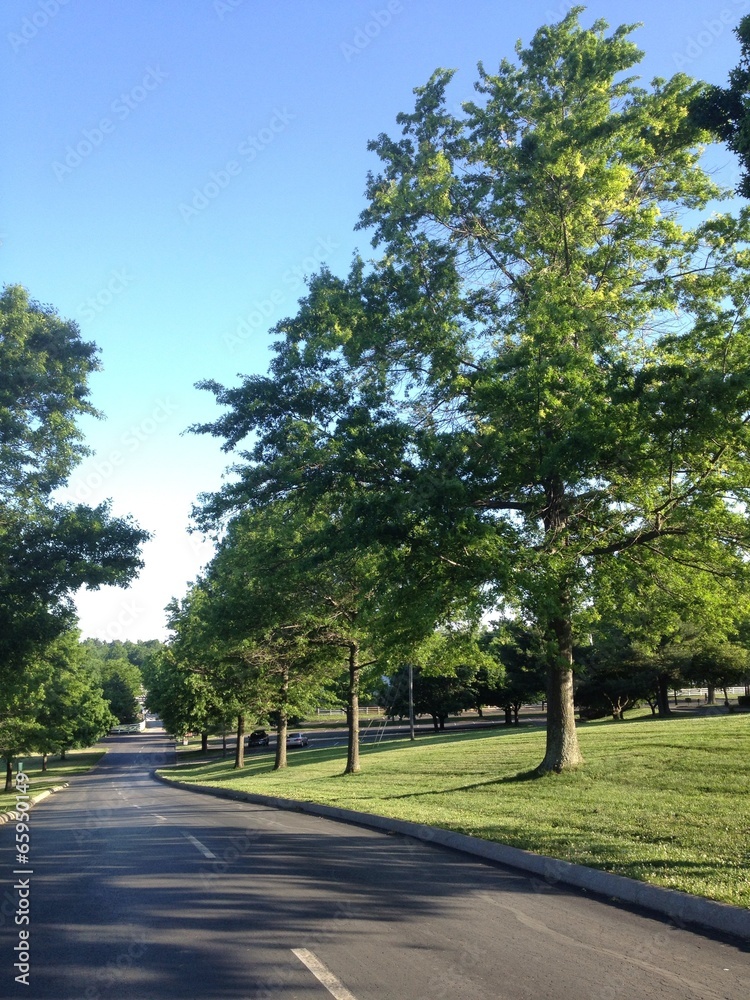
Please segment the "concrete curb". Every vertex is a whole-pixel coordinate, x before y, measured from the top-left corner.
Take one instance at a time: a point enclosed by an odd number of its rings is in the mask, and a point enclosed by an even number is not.
[[[28,804],[30,808],[33,807],[54,793],[69,787],[69,783],[66,782],[59,785],[54,786],[41,792],[37,795],[30,799]],[[17,818],[15,811],[0,812],[0,824],[11,822],[15,822]]]
[[[727,934],[750,942],[750,910],[642,882],[629,878],[474,837],[416,823],[314,803],[202,786],[167,778],[153,771],[155,780],[190,791],[292,811],[304,812],[389,833],[395,833],[503,864],[540,877],[549,885],[570,885],[618,901],[645,908],[671,920],[678,926],[686,925]]]

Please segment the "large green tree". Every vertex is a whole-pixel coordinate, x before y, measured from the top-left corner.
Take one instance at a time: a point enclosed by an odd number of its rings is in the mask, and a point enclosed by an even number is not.
[[[99,368],[96,345],[83,341],[75,323],[61,319],[53,309],[33,301],[22,287],[10,285],[0,296],[0,677],[69,628],[75,619],[71,595],[82,586],[93,588],[109,584],[126,585],[140,568],[139,548],[148,536],[127,518],[114,518],[107,503],[94,508],[55,502],[54,491],[65,485],[73,468],[87,452],[76,420],[83,415],[98,415],[89,400],[88,377]]]
[[[560,23],[542,28],[494,73],[480,66],[476,101],[449,111],[450,71],[439,70],[417,93],[415,110],[399,116],[402,137],[381,136],[371,145],[384,165],[368,182],[369,206],[360,218],[384,256],[369,268],[357,260],[345,281],[324,272],[315,277],[296,317],[281,324],[270,378],[250,378],[234,391],[205,383],[231,411],[205,430],[223,436],[229,451],[255,435],[235,478],[212,502],[214,510],[293,493],[336,502],[349,548],[382,543],[399,575],[382,596],[395,628],[430,630],[455,602],[502,602],[539,632],[547,676],[547,745],[540,772],[559,771],[581,763],[573,706],[573,643],[588,629],[594,570],[609,561],[625,564],[640,553],[710,573],[716,564],[736,577],[744,571],[750,378],[748,214],[700,216],[721,193],[699,166],[700,144],[707,136],[688,114],[702,87],[681,74],[643,88],[629,74],[641,55],[624,26],[611,33],[602,21],[584,30],[575,7]]]
[[[540,635],[519,621],[504,621],[498,623],[482,637],[482,644],[496,664],[495,669],[480,677],[481,684],[478,692],[485,704],[496,705],[504,708],[506,724],[518,724],[520,708],[525,704],[543,700],[545,684],[544,644]]]
[[[51,665],[36,650],[37,655],[27,658],[22,668],[7,672],[0,685],[0,756],[5,764],[5,792],[11,792],[13,785],[13,761],[33,752],[43,734],[43,728],[36,716],[44,702],[45,685],[50,681]]]
[[[184,648],[176,644],[177,638],[176,634],[171,643],[156,650],[143,662],[143,679],[146,690],[146,706],[160,718],[167,732],[177,737],[184,737],[189,731],[199,731],[204,737],[204,746],[206,750],[209,730],[228,721],[228,712],[222,711],[217,694],[214,690],[207,675],[205,656],[194,659],[185,656]],[[175,624],[175,615],[180,613],[178,602],[173,602],[168,609],[172,628]]]
[[[57,712],[53,704],[44,700],[51,667],[47,655],[56,639],[67,634],[76,621],[72,596],[78,588],[127,584],[141,567],[139,548],[148,536],[127,518],[113,518],[106,503],[95,508],[58,502],[54,496],[86,451],[77,421],[82,415],[97,415],[89,400],[88,377],[99,368],[96,345],[83,341],[75,323],[61,319],[53,309],[33,301],[22,287],[10,285],[0,295],[0,731],[0,741],[9,779],[13,758],[37,748],[53,726],[52,717],[38,721],[40,711]]]
[[[408,372],[411,388],[403,410],[414,421],[428,413],[436,432],[418,471],[444,475],[451,509],[473,511],[481,546],[463,558],[484,566],[485,584],[513,599],[543,635],[546,648],[548,717],[546,754],[539,770],[558,771],[581,763],[573,715],[573,649],[578,616],[586,613],[592,564],[646,550],[656,556],[707,568],[730,552],[738,574],[748,537],[744,515],[750,394],[750,341],[746,316],[749,217],[714,216],[697,223],[695,213],[720,194],[698,164],[702,134],[687,113],[700,87],[682,75],[641,88],[628,73],[641,56],[624,26],[609,34],[603,21],[585,31],[575,8],[558,24],[540,29],[527,49],[518,45],[516,64],[504,60],[494,74],[479,66],[478,98],[457,115],[448,111],[446,92],[452,73],[439,71],[418,91],[414,113],[401,115],[402,139],[381,136],[372,146],[384,162],[382,173],[372,177],[362,225],[374,227],[376,243],[384,246],[391,287],[412,289],[412,296],[373,342],[360,345],[360,365],[387,367],[395,381]],[[486,528],[499,540],[494,560],[486,560]]]

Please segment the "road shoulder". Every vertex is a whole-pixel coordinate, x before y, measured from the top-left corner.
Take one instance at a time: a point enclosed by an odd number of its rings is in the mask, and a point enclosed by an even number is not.
[[[729,935],[750,943],[750,910],[711,900],[538,854],[528,851],[427,825],[322,804],[210,787],[168,778],[153,771],[153,777],[160,782],[194,792],[281,809],[308,813],[393,834],[398,834],[512,867],[541,878],[549,885],[568,885],[594,893],[607,899],[642,907],[670,920],[678,926],[686,926]]]

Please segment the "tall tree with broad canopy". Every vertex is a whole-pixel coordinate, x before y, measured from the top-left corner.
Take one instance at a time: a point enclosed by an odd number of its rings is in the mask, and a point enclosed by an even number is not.
[[[146,688],[146,707],[160,718],[166,731],[182,739],[190,730],[202,733],[202,749],[208,750],[208,731],[223,730],[233,723],[233,716],[223,704],[219,693],[214,690],[207,676],[205,659],[186,659],[180,647],[173,644],[162,646],[151,653],[144,661],[142,670],[144,684]],[[174,602],[167,609],[170,614],[178,610]]]
[[[581,763],[573,712],[573,647],[578,613],[586,607],[592,564],[617,556],[624,562],[640,550],[707,569],[731,553],[737,575],[749,539],[745,514],[750,383],[748,214],[694,219],[720,193],[698,164],[702,134],[687,113],[701,87],[682,75],[642,88],[627,73],[640,57],[626,25],[609,34],[603,21],[584,31],[576,7],[559,24],[539,29],[528,48],[517,47],[518,64],[503,60],[495,74],[479,66],[478,97],[455,116],[445,107],[450,72],[438,71],[417,93],[415,112],[399,116],[403,138],[381,137],[371,145],[384,163],[382,174],[370,177],[361,227],[372,226],[395,278],[412,289],[416,305],[398,313],[379,341],[359,346],[358,364],[388,366],[393,379],[408,371],[415,399],[402,405],[412,420],[430,414],[453,507],[473,510],[477,526],[492,527],[500,541],[496,565],[485,583],[515,597],[525,616],[536,624],[546,641],[548,718],[546,751],[540,772],[559,771]]]
[[[70,628],[75,619],[71,596],[81,586],[95,589],[103,585],[127,585],[141,566],[138,549],[149,536],[126,518],[112,517],[108,503],[92,508],[55,502],[53,492],[65,484],[73,468],[87,452],[76,420],[83,415],[99,415],[89,401],[88,377],[99,368],[96,345],[83,341],[75,323],[61,319],[51,307],[34,302],[21,286],[8,286],[0,295],[0,674],[20,668],[24,660]]]
[[[295,318],[280,324],[271,379],[251,378],[234,391],[205,383],[232,412],[202,430],[225,436],[227,450],[257,434],[237,477],[204,510],[291,493],[337,497],[350,546],[378,541],[392,553],[402,580],[392,590],[395,624],[432,626],[452,600],[503,601],[542,636],[547,676],[547,745],[539,773],[558,772],[581,764],[573,706],[573,646],[590,617],[592,570],[609,559],[626,563],[640,552],[710,572],[717,559],[741,575],[749,536],[745,515],[750,378],[748,214],[699,216],[722,193],[699,167],[699,143],[708,138],[687,113],[702,87],[681,74],[642,88],[627,74],[641,57],[626,25],[609,34],[604,21],[584,30],[576,7],[560,23],[539,29],[528,48],[517,46],[517,63],[503,60],[495,74],[479,66],[478,97],[457,114],[448,110],[449,71],[439,70],[418,91],[414,113],[400,115],[401,139],[381,135],[371,146],[384,165],[368,182],[369,206],[359,220],[385,255],[369,269],[358,259],[344,281],[324,271],[314,278]]]
[[[76,622],[72,596],[81,586],[95,589],[103,585],[126,585],[142,566],[139,551],[148,534],[135,526],[129,518],[112,518],[108,503],[95,508],[56,502],[54,495],[86,452],[77,420],[83,415],[99,415],[89,401],[88,377],[99,368],[96,345],[83,341],[75,323],[61,319],[51,307],[34,302],[21,286],[8,286],[0,295],[0,746],[6,761],[6,786],[10,779],[13,758],[34,748],[52,724],[52,716],[42,724],[36,718],[44,701],[49,664],[43,660],[53,641],[67,633]],[[56,711],[51,702],[46,706],[53,715]]]

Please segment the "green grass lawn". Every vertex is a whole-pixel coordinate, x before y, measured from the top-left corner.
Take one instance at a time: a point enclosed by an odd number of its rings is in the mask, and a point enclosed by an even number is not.
[[[272,753],[249,754],[244,772],[235,772],[231,758],[198,765],[193,760],[164,775],[202,784],[335,805],[445,828],[750,908],[750,715],[666,719],[635,718],[631,721],[590,723],[579,728],[579,738],[587,764],[574,773],[533,778],[528,775],[543,757],[544,733],[538,729],[501,729],[420,737],[414,744],[405,739],[362,748],[362,772],[344,777],[345,748],[290,751],[288,770],[274,773]]]
[[[103,748],[67,751],[65,760],[61,760],[57,757],[48,758],[47,770],[43,772],[41,768],[42,760],[41,756],[31,756],[23,760],[23,770],[29,777],[29,792],[32,797],[56,785],[60,785],[75,776],[87,772],[101,759],[105,752]],[[6,793],[3,791],[5,783],[5,770],[3,766],[0,783],[0,812],[13,808],[15,801],[15,792]]]

